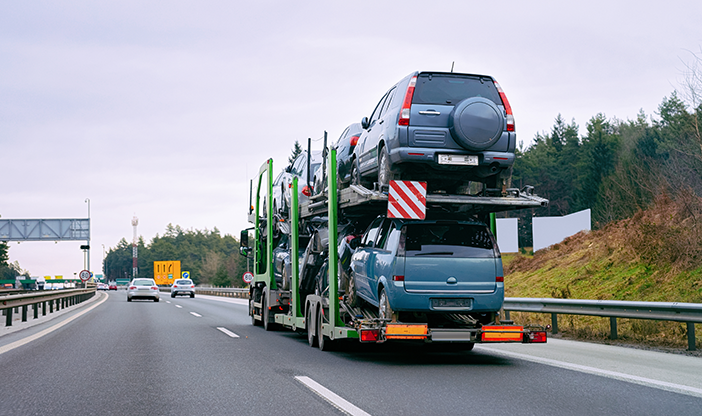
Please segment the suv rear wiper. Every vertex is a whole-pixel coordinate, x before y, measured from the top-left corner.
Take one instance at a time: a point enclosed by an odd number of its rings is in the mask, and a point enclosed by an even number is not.
[[[436,255],[452,255],[455,253],[451,252],[426,252],[428,253],[421,252],[423,253],[418,253],[414,255],[417,256]]]

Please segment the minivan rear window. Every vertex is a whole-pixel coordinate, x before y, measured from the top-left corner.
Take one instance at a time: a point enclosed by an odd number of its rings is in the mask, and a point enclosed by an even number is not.
[[[502,102],[492,80],[487,77],[469,76],[465,75],[437,74],[421,73],[418,76],[413,97],[413,104],[423,104],[454,105],[467,98],[478,97],[482,97],[491,100],[497,105],[502,105]]]
[[[476,257],[483,258],[496,257],[493,248],[493,239],[487,228],[482,225],[453,223],[449,224],[431,223],[429,224],[408,224],[403,228],[405,256],[410,257],[431,256],[446,257]]]

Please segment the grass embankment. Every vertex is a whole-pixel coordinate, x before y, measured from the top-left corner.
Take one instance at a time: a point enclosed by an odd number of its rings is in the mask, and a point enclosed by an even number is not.
[[[611,223],[598,231],[577,233],[558,244],[537,252],[533,256],[504,254],[506,297],[531,297],[702,303],[702,200],[692,195],[684,195],[675,200],[664,196],[658,199],[652,209],[640,212],[628,219]],[[687,348],[687,329],[684,323],[618,319],[619,340],[654,345]],[[606,341],[609,336],[609,318],[566,315],[559,315],[559,331],[565,336]],[[520,323],[537,323],[543,325],[550,323],[550,315],[540,314],[512,313],[512,319]],[[702,329],[699,324],[696,331],[698,347],[702,348]]]

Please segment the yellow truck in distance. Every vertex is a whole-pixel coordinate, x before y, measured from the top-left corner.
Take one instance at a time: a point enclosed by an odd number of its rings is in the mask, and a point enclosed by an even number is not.
[[[173,285],[174,280],[181,277],[181,266],[180,261],[154,261],[154,280],[157,285]]]

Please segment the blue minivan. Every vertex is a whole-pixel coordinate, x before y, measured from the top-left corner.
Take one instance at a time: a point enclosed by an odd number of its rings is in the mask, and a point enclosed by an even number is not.
[[[495,313],[501,308],[504,298],[504,283],[501,256],[494,237],[485,224],[472,220],[407,220],[379,216],[373,221],[364,234],[351,260],[351,273],[347,295],[348,301],[354,306],[364,301],[378,308],[380,318],[397,320],[397,313],[407,312],[424,313]]]
[[[467,181],[483,182],[488,188],[498,188],[510,174],[515,159],[516,139],[515,123],[511,107],[504,92],[493,77],[485,75],[436,72],[413,72],[398,82],[384,94],[369,117],[364,117],[361,123],[363,131],[354,150],[352,178],[355,183],[370,183],[376,180],[382,186],[395,179],[427,180],[430,190],[438,189],[457,194]]]

